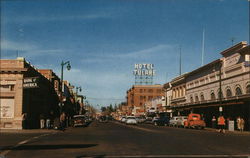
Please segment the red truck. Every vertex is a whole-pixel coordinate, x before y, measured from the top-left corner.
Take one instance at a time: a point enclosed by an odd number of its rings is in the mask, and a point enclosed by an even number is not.
[[[204,129],[206,125],[204,121],[204,120],[201,119],[201,115],[200,114],[196,114],[192,113],[188,115],[188,117],[187,121],[184,122],[184,127],[187,128],[193,128],[200,129]]]

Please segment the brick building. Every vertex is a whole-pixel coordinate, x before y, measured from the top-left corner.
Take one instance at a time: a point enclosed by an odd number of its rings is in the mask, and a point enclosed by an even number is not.
[[[163,86],[161,85],[135,85],[127,91],[127,98],[128,114],[133,114],[144,113],[145,111],[145,103],[155,98],[160,98],[163,96],[164,96]]]

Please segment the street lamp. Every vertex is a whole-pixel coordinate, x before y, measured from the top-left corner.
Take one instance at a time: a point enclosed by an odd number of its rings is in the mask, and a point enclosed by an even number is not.
[[[70,70],[71,68],[70,61],[64,62],[62,60],[61,65],[61,87],[62,85],[61,92],[60,107],[60,115],[62,112],[62,107],[63,103],[62,102],[64,89],[63,76],[63,71],[64,65],[68,64],[67,65],[67,70]]]

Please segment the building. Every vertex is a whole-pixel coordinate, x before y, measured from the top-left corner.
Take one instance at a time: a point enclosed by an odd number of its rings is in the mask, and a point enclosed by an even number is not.
[[[127,104],[129,111],[128,109],[128,114],[133,114],[135,115],[141,113],[139,114],[145,113],[145,103],[155,98],[162,98],[162,96],[164,96],[163,86],[161,85],[135,85],[127,91]]]
[[[189,73],[185,77],[185,81],[183,81],[183,85],[185,84],[186,89],[184,93],[183,101],[178,103],[175,98],[181,94],[179,88],[179,92],[176,92],[176,87],[168,87],[169,84],[165,84],[165,88],[169,91],[172,90],[172,98],[170,102],[170,106],[174,113],[178,113],[184,115],[186,115],[191,112],[202,113],[208,126],[210,126],[212,117],[215,116],[217,117],[222,114],[228,119],[235,120],[239,116],[244,117],[246,124],[246,129],[250,129],[250,64],[249,66],[250,58],[250,46],[245,42],[241,42],[221,52],[222,57]]]
[[[0,129],[12,129],[35,128],[39,128],[39,121],[42,116],[45,120],[51,114],[55,115],[59,113],[58,104],[59,100],[56,91],[55,91],[53,83],[45,77],[35,68],[23,58],[19,58],[12,60],[0,60],[0,107]]]

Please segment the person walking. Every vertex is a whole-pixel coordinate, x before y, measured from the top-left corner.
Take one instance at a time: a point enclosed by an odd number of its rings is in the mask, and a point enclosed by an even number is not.
[[[240,118],[239,127],[240,125],[240,131],[243,132],[244,130],[244,128],[245,122],[243,118]]]
[[[215,130],[216,126],[216,118],[217,117],[213,116],[212,121],[212,128],[214,128]]]
[[[240,130],[240,123],[241,119],[239,115],[236,120],[237,124],[237,129]]]
[[[64,131],[65,129],[65,120],[66,116],[64,112],[62,112],[62,114],[60,116],[60,129]]]
[[[218,125],[219,129],[218,132],[226,133],[225,132],[225,119],[222,115],[218,117]]]
[[[45,122],[44,115],[42,113],[40,116],[40,127],[42,130],[45,126]]]

